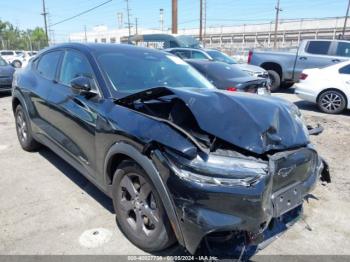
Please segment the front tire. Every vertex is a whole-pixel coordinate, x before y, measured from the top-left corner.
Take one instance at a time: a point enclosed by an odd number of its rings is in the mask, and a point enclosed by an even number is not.
[[[132,161],[122,161],[114,175],[113,184],[113,203],[115,210],[117,223],[120,229],[129,240],[135,245],[141,249],[148,252],[155,252],[163,250],[175,243],[175,237],[170,225],[169,220],[165,212],[161,199],[152,183],[142,168]]]
[[[33,138],[29,125],[29,122],[24,111],[22,106],[18,105],[16,108],[15,113],[15,119],[17,136],[20,144],[23,149],[27,151],[34,151],[40,148],[40,144]]]
[[[281,79],[280,76],[276,71],[272,70],[267,70],[269,77],[271,81],[271,92],[273,92],[277,91],[280,87],[281,83]]]
[[[317,102],[319,109],[323,112],[329,114],[339,114],[345,110],[347,101],[346,100],[345,96],[340,92],[336,90],[329,90],[320,94],[320,95]]]
[[[16,68],[21,68],[22,66],[22,62],[18,60],[16,60],[12,62],[13,66]]]

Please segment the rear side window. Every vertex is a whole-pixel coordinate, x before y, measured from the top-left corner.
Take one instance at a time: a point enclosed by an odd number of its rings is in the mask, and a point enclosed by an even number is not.
[[[306,51],[311,54],[314,54],[327,55],[330,47],[331,43],[330,41],[310,41],[307,47],[307,49]]]
[[[348,66],[345,66],[339,69],[339,73],[342,74],[349,74],[350,76],[350,65],[346,65]]]
[[[12,51],[3,51],[2,50],[1,55],[14,55],[14,52]]]
[[[38,63],[37,68],[38,73],[42,76],[52,81],[55,77],[59,60],[62,53],[62,51],[54,51],[45,54],[41,57]]]
[[[336,54],[337,56],[350,57],[350,43],[344,42],[338,42],[337,51],[336,49]]]
[[[170,53],[172,53],[183,59],[187,59],[191,58],[191,54],[190,51],[186,50],[175,50]]]
[[[203,53],[196,51],[192,51],[192,58],[195,59],[208,59]]]

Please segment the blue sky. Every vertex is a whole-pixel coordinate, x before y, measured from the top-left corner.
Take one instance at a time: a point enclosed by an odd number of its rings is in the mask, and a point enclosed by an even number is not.
[[[207,26],[216,25],[225,25],[269,22],[274,19],[275,14],[274,7],[277,0],[207,0]],[[113,0],[113,1],[89,13],[72,20],[53,27],[56,39],[67,39],[68,33],[83,31],[84,25],[89,29],[94,26],[103,24],[111,28],[117,28],[117,12],[124,12],[124,23],[126,20],[126,5],[125,0]],[[344,16],[348,0],[280,0],[282,10],[281,19],[323,17]],[[9,21],[22,29],[31,28],[38,26],[43,26],[43,19],[41,15],[41,0],[0,0],[0,19]],[[131,10],[132,22],[137,16],[140,27],[155,28],[159,28],[159,8],[164,8],[165,12],[165,28],[171,27],[171,0],[129,0]],[[106,0],[45,0],[49,14],[49,23],[52,24],[99,4]],[[198,27],[199,13],[199,0],[178,0],[179,4],[179,28],[189,28]]]

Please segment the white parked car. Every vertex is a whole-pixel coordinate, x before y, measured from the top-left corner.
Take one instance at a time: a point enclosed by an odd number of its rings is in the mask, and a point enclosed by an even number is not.
[[[1,50],[0,52],[0,56],[4,59],[10,64],[17,68],[23,67],[22,66],[24,63],[25,62],[23,57],[23,53],[20,53],[18,50],[17,52],[12,50]]]
[[[304,70],[300,76],[300,82],[296,84],[295,94],[303,99],[317,104],[320,109],[325,113],[336,114],[343,112],[346,109],[350,109],[350,60],[345,62],[339,63],[328,67],[309,69]]]

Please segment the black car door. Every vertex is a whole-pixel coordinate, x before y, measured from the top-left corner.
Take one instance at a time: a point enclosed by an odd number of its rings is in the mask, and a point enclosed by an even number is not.
[[[59,50],[51,51],[43,54],[35,60],[33,62],[32,67],[30,72],[32,77],[30,83],[32,85],[27,84],[28,88],[24,85],[22,85],[22,91],[28,94],[23,96],[29,100],[25,102],[27,103],[28,111],[34,124],[32,127],[34,129],[33,132],[45,135],[50,137],[50,129],[51,131],[50,122],[50,106],[48,102],[48,99],[50,92],[56,85],[55,80],[59,62],[63,51]]]
[[[56,86],[50,92],[49,100],[52,107],[51,117],[50,121],[55,130],[53,137],[60,147],[65,150],[67,154],[87,171],[87,174],[93,177],[95,168],[95,131],[98,105],[101,101],[101,96],[95,80],[94,73],[90,63],[84,54],[75,50],[66,50],[62,62]],[[94,94],[88,96],[79,94],[72,90],[70,84],[73,79],[80,76],[90,77]]]

